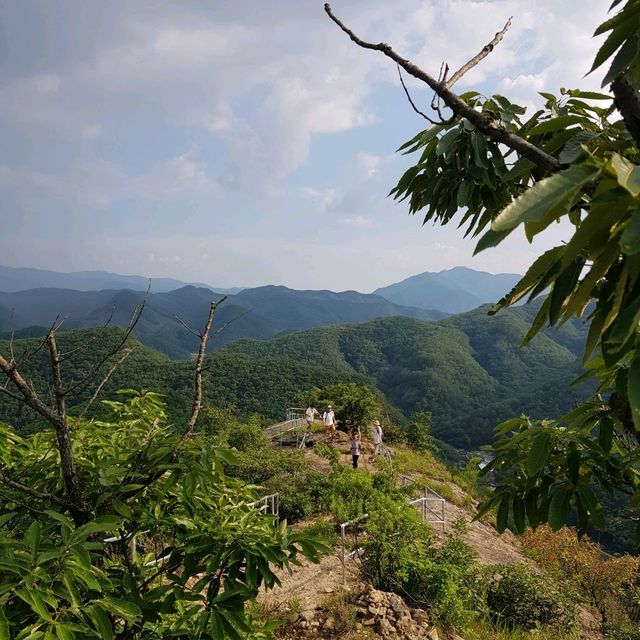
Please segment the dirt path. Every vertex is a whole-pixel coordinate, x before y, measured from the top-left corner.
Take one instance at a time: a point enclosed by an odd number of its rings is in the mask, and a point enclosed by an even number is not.
[[[342,587],[342,564],[340,556],[340,549],[335,552],[322,558],[318,565],[305,560],[290,573],[286,571],[276,572],[283,585],[268,591],[261,591],[258,600],[270,609],[277,609],[293,603],[300,611],[315,609],[322,601]],[[352,585],[358,581],[355,564],[351,561],[347,566],[347,584]]]

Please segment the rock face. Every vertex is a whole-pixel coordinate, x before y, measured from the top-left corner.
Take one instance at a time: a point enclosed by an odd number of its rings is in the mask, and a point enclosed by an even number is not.
[[[369,586],[354,602],[355,615],[354,630],[371,631],[384,640],[423,640],[427,638],[438,640],[437,629],[430,627],[428,614],[423,610],[410,608],[398,594],[376,590]],[[296,627],[303,633],[298,637],[316,637],[319,630],[321,637],[329,637],[338,631],[332,612],[320,609],[313,612],[305,611],[300,614]]]

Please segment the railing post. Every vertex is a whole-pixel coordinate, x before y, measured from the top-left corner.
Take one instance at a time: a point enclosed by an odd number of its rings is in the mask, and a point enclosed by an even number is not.
[[[342,582],[343,588],[346,587],[346,543],[345,536],[346,522],[340,525],[341,530],[342,552]]]

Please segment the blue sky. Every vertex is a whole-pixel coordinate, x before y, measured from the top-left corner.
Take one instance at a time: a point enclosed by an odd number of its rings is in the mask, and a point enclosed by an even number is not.
[[[95,269],[208,282],[217,286],[253,286],[271,283],[300,288],[356,289],[368,291],[415,274],[463,265],[495,272],[524,270],[538,251],[562,237],[562,229],[553,229],[536,246],[517,236],[498,249],[472,258],[473,245],[454,229],[425,227],[385,196],[410,162],[393,151],[425,125],[407,104],[393,65],[380,54],[356,48],[325,16],[322,1],[296,0],[87,2],[83,0],[0,0],[0,208],[0,263],[65,271]],[[456,88],[502,94],[532,107],[541,103],[536,91],[557,91],[560,86],[599,87],[599,76],[584,78],[599,43],[589,36],[604,17],[607,3],[594,0],[460,0],[404,0],[394,5],[382,0],[333,0],[333,10],[364,39],[385,41],[435,75],[444,59],[453,68],[473,56],[512,15],[514,24],[499,47]],[[410,83],[415,100],[426,105],[431,95]]]

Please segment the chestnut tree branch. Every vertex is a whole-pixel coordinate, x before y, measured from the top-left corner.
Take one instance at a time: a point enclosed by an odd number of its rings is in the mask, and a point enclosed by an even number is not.
[[[548,173],[554,172],[562,167],[559,161],[552,156],[523,138],[506,130],[502,125],[473,108],[450,89],[446,81],[439,81],[409,60],[404,58],[394,51],[391,46],[385,43],[371,43],[363,40],[341,22],[332,12],[330,5],[326,3],[324,7],[328,16],[354,43],[363,48],[378,51],[393,60],[409,74],[427,84],[442,100],[445,105],[456,115],[466,118],[479,130],[496,143],[503,144],[528,159]]]

